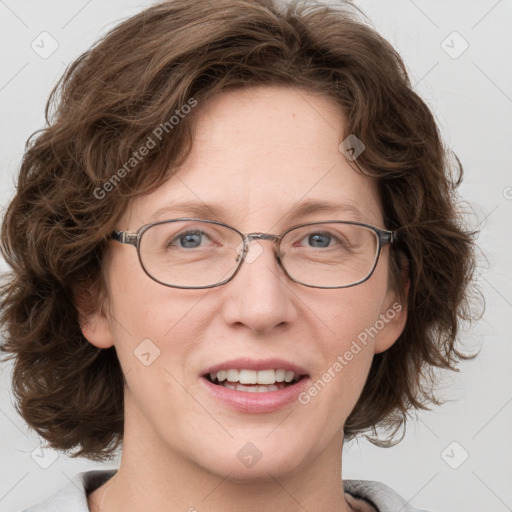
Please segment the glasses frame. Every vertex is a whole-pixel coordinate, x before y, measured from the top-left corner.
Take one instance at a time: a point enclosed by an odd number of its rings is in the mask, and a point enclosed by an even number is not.
[[[233,279],[240,269],[248,252],[250,241],[255,240],[269,240],[274,242],[274,252],[279,265],[290,280],[307,287],[325,289],[332,289],[347,288],[361,284],[368,280],[372,275],[378,263],[383,245],[394,243],[396,236],[396,231],[384,230],[368,224],[353,221],[331,220],[309,222],[293,226],[278,235],[268,233],[256,232],[244,234],[235,228],[219,221],[190,217],[182,218],[168,219],[147,224],[140,227],[136,232],[124,231],[112,231],[110,238],[120,243],[134,246],[137,250],[138,258],[144,272],[154,281],[168,287],[183,289],[203,289],[214,288],[226,284]],[[172,285],[159,280],[150,274],[143,263],[140,252],[140,245],[143,234],[153,226],[178,221],[198,221],[223,226],[235,232],[241,237],[243,245],[242,253],[238,255],[238,265],[230,277],[218,283],[204,286],[192,286]],[[354,283],[338,286],[318,286],[306,284],[290,276],[282,263],[280,248],[281,241],[286,234],[295,229],[312,225],[326,224],[333,223],[361,226],[371,230],[376,234],[378,242],[375,259],[371,269],[366,277]]]

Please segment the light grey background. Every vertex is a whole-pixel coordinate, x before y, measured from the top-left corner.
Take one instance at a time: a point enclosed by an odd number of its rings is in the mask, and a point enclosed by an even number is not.
[[[381,450],[362,440],[347,447],[344,456],[344,478],[376,479],[389,485],[417,507],[442,512],[498,512],[512,510],[512,373],[509,369],[512,358],[511,327],[512,309],[512,180],[510,149],[512,142],[512,4],[511,0],[436,0],[360,0],[355,2],[368,15],[374,27],[396,47],[406,62],[416,91],[425,99],[435,113],[448,146],[456,152],[465,167],[465,180],[460,190],[462,198],[470,203],[473,210],[472,225],[481,228],[479,243],[488,260],[478,270],[479,280],[488,305],[483,319],[463,336],[467,347],[482,347],[478,359],[461,365],[461,372],[444,376],[442,395],[451,401],[433,412],[419,413],[418,420],[409,423],[405,439],[395,448]],[[151,1],[50,0],[43,3],[37,0],[0,0],[0,102],[2,119],[0,129],[0,205],[4,208],[14,191],[14,180],[27,136],[44,125],[44,106],[50,90],[67,65],[117,22],[151,5]],[[9,379],[10,364],[0,365],[0,468],[0,509],[6,512],[17,511],[39,501],[67,483],[74,473],[103,466],[83,460],[70,459],[48,450],[39,451],[40,440],[14,411]],[[30,47],[33,40],[40,53],[51,49],[52,42],[45,30],[59,44],[54,53],[44,59]]]

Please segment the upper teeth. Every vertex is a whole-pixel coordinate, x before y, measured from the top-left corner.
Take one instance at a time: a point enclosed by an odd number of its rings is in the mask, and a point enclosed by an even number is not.
[[[242,384],[256,384],[267,385],[274,384],[277,382],[290,382],[296,378],[295,372],[282,369],[273,370],[275,369],[261,370],[260,371],[245,369],[229,369],[210,373],[210,377],[213,382],[216,378],[220,382],[227,380],[231,382],[238,382]]]

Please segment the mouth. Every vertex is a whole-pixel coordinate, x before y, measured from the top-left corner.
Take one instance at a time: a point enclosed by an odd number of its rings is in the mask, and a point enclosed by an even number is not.
[[[263,393],[279,391],[292,386],[304,379],[308,375],[283,368],[257,370],[242,368],[232,368],[209,372],[201,376],[213,384],[228,389],[248,393]]]
[[[200,380],[207,395],[216,403],[240,413],[260,414],[274,412],[297,403],[299,395],[310,385],[311,379],[305,369],[282,359],[272,359],[258,360],[247,358],[238,358],[215,365],[203,370],[200,375]]]

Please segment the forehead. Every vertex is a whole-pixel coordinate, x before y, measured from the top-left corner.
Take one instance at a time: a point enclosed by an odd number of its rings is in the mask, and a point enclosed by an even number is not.
[[[349,162],[339,149],[339,144],[346,137],[344,113],[333,99],[294,88],[278,87],[253,87],[219,94],[207,103],[198,107],[192,152],[171,178],[152,194],[134,200],[125,219],[131,229],[152,221],[183,216],[196,216],[212,218],[233,224],[244,230],[258,230],[269,229],[281,221],[286,222],[301,221],[315,215],[324,219],[328,217],[366,222],[380,226],[382,222],[381,208],[374,181],[356,171],[353,162]]]

